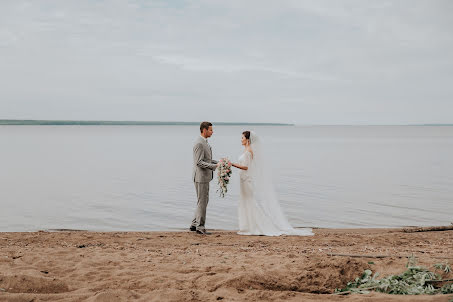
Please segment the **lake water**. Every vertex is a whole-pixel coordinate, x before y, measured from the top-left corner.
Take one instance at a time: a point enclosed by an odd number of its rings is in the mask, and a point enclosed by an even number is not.
[[[192,142],[199,134],[198,126],[0,126],[0,231],[30,231],[44,229],[123,230],[169,230],[188,229],[197,203],[192,179]],[[414,225],[443,225],[453,223],[453,126],[284,126],[278,127],[256,126],[252,128],[263,138],[275,176],[274,180],[281,204],[292,225],[296,227],[392,227]],[[216,181],[212,181],[207,217],[207,229],[237,230],[237,209],[239,189],[238,174],[236,169],[226,198],[220,198],[216,193]],[[240,141],[243,126],[214,126],[214,134],[210,141],[215,158],[227,156],[236,160],[243,150]]]

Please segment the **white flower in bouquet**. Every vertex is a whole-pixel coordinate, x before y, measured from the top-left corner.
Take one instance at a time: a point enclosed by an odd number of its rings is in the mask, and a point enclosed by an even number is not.
[[[229,182],[232,171],[231,167],[232,165],[231,161],[227,158],[223,158],[219,160],[219,165],[217,175],[218,173],[218,181],[219,187],[218,191],[221,197],[225,197],[225,195],[228,191],[227,186]]]

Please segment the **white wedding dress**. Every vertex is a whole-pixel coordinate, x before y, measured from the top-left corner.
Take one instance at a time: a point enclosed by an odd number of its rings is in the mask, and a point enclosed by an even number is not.
[[[240,170],[240,198],[238,210],[239,230],[238,234],[243,235],[262,235],[269,236],[292,235],[307,236],[314,235],[310,228],[298,229],[294,229],[289,223],[280,206],[273,187],[272,178],[267,170],[266,166],[268,162],[264,160],[263,152],[260,140],[255,132],[251,132],[250,139],[253,155],[247,151],[242,154],[239,159],[239,164],[248,167],[248,170]]]

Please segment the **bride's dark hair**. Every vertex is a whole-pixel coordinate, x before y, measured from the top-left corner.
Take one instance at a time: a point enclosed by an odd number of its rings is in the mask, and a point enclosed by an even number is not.
[[[250,131],[245,131],[242,133],[246,139],[250,139]]]

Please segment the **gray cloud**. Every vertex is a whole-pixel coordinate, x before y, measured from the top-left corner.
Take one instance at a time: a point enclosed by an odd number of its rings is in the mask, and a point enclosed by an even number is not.
[[[153,1],[16,1],[0,1],[0,106],[1,118],[159,120],[202,120],[269,122],[292,122],[304,124],[350,124],[451,123],[453,87],[453,22],[451,16],[453,3],[447,0],[357,1]]]

